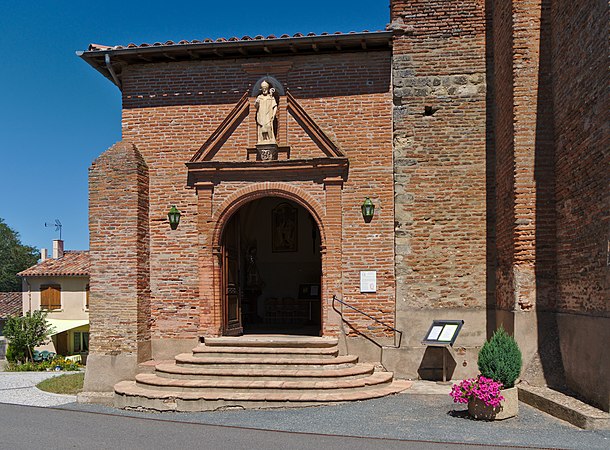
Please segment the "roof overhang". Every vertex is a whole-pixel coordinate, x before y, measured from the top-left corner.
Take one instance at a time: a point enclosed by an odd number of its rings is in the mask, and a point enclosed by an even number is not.
[[[134,45],[109,47],[92,45],[85,51],[77,51],[76,54],[116,85],[120,84],[120,75],[124,67],[133,64],[141,64],[180,61],[185,61],[266,56],[280,56],[300,54],[312,54],[380,50],[390,50],[393,31],[370,32],[290,37],[224,40],[200,42],[158,43],[151,45],[143,44],[139,46]]]
[[[89,320],[61,319],[52,319],[46,318],[47,323],[54,328],[53,335],[55,335],[72,329],[77,328],[84,326],[89,325]]]

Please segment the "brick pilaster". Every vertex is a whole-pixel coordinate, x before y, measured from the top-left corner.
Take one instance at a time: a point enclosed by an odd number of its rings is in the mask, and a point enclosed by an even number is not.
[[[98,370],[106,374],[109,385],[121,378],[120,373],[135,371],[135,363],[149,359],[151,355],[149,265],[148,253],[149,229],[149,187],[148,168],[143,158],[133,144],[126,142],[118,142],[94,161],[89,172],[90,253],[91,257],[90,288],[90,353],[89,360],[97,369],[88,370],[88,376],[95,377]],[[112,359],[117,357],[125,357],[124,363],[131,366],[115,370]]]
[[[332,296],[336,294],[339,298],[343,298],[342,281],[342,201],[343,178],[324,178],[326,221],[325,219],[326,237],[326,246],[322,250],[324,279],[323,294],[323,301],[327,304],[323,308],[323,331],[324,335],[334,335],[338,333],[339,319],[332,309]]]

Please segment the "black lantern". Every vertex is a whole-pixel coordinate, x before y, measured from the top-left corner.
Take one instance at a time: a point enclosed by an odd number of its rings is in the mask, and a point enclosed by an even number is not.
[[[180,221],[181,214],[179,210],[174,206],[176,205],[172,206],[168,214],[168,219],[172,230],[176,230]]]
[[[375,206],[371,200],[367,197],[361,207],[362,213],[362,215],[366,223],[369,223],[372,219],[374,214]]]

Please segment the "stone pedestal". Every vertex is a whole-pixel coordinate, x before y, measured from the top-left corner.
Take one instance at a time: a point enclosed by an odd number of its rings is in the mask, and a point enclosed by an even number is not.
[[[471,417],[480,420],[501,420],[516,416],[518,413],[518,391],[516,387],[501,390],[501,395],[505,398],[498,407],[487,406],[480,399],[470,399],[468,405],[468,412]]]
[[[257,160],[264,161],[278,160],[278,145],[275,143],[270,143],[268,144],[256,144],[257,156]]]

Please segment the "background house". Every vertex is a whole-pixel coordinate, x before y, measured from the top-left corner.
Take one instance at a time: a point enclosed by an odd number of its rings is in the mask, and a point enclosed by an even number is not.
[[[43,310],[48,312],[47,321],[56,329],[51,341],[44,349],[63,355],[82,354],[86,356],[89,346],[89,251],[64,251],[62,240],[54,240],[52,257],[48,259],[46,249],[41,249],[41,262],[17,274],[23,278],[22,308],[24,313],[28,311]]]
[[[4,359],[6,352],[6,341],[3,336],[3,328],[5,323],[9,316],[20,315],[22,314],[22,292],[0,292],[0,359]]]

